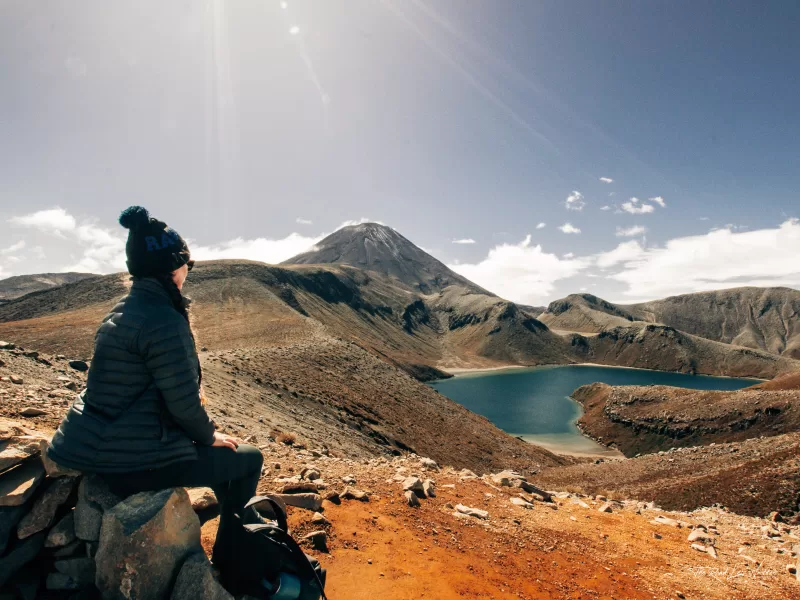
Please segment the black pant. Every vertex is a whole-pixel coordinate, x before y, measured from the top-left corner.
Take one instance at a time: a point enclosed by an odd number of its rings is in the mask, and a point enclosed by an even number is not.
[[[226,540],[225,531],[232,514],[240,513],[244,506],[255,493],[261,473],[263,457],[259,449],[249,445],[240,444],[236,451],[225,447],[197,446],[198,459],[176,463],[162,468],[123,474],[103,475],[108,484],[115,493],[121,496],[127,496],[144,491],[152,491],[172,487],[211,487],[220,503],[220,522],[212,559],[224,551],[219,540]]]

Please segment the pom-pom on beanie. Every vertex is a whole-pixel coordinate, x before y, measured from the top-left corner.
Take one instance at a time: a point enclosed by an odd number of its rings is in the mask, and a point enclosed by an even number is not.
[[[136,277],[143,277],[169,273],[179,268],[188,262],[190,258],[189,249],[181,236],[163,222],[151,217],[146,209],[140,206],[131,206],[120,214],[119,223],[129,231],[126,247],[127,265],[129,273]]]

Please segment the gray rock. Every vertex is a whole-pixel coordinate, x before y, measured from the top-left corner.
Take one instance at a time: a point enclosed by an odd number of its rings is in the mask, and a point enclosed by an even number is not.
[[[526,509],[530,509],[535,508],[533,504],[520,497],[512,497],[510,500],[512,504],[519,506]]]
[[[49,413],[45,410],[37,407],[30,406],[24,408],[20,410],[19,415],[25,417],[34,417],[44,415]]]
[[[605,503],[601,505],[598,509],[599,512],[607,513],[611,513],[613,512],[612,505],[610,502],[605,502]]]
[[[412,507],[418,507],[421,505],[420,501],[418,497],[412,490],[407,490],[404,492],[404,496],[408,505]]]
[[[61,519],[48,533],[45,542],[45,547],[51,548],[58,547],[63,547],[72,543],[76,538],[74,527],[74,509]]]
[[[323,515],[318,512],[312,516],[311,523],[319,525],[330,525],[330,521]]]
[[[346,487],[339,495],[340,499],[352,499],[367,502],[369,501],[369,494],[364,491],[349,487]]]
[[[483,510],[466,506],[461,504],[456,504],[455,509],[458,513],[482,519],[488,519],[489,515],[488,511]]]
[[[0,444],[0,472],[4,471],[15,465],[23,462],[29,458],[42,455],[48,444],[47,437],[28,432],[20,427],[18,435],[11,435],[5,439]]]
[[[420,457],[420,464],[423,468],[438,471],[440,466],[432,459],[425,457]]]
[[[16,506],[26,503],[44,479],[46,473],[40,460],[32,460],[19,465],[4,473],[0,478],[0,506]]]
[[[83,372],[87,371],[89,368],[88,364],[82,360],[72,360],[68,363],[70,367],[76,370]]]
[[[21,569],[29,562],[34,559],[41,549],[44,542],[45,535],[43,532],[17,542],[0,560],[0,589]]]
[[[0,341],[0,350],[12,350],[16,347],[14,343],[12,343],[4,341]]]
[[[44,491],[37,499],[29,513],[21,520],[17,528],[17,534],[20,540],[47,528],[52,524],[58,509],[69,497],[77,483],[77,478],[63,477],[54,480],[48,484]]]
[[[421,497],[425,496],[424,490],[423,483],[418,477],[407,477],[403,482],[403,491],[411,491]]]
[[[73,581],[77,582],[79,588],[86,587],[94,583],[96,570],[94,560],[87,557],[78,557],[74,558],[69,558],[55,561],[54,566],[58,572],[69,576]]]
[[[75,532],[77,537],[86,541],[98,541],[104,511],[109,510],[119,503],[121,498],[112,493],[105,482],[99,477],[92,475],[81,479],[78,491],[78,498],[74,513]]]
[[[81,553],[85,554],[86,542],[82,541],[77,538],[65,546],[58,549],[53,552],[53,556],[56,558],[67,558],[75,556]]]
[[[14,531],[18,523],[22,518],[27,510],[26,505],[18,505],[20,506],[0,507],[0,557],[5,552],[11,532]]]
[[[318,488],[316,484],[311,482],[293,482],[287,483],[279,490],[280,493],[285,494],[316,493],[318,492]]]
[[[515,486],[520,488],[527,493],[537,495],[541,497],[543,502],[552,502],[553,500],[552,495],[548,492],[524,480],[518,480],[515,483],[519,484]]]
[[[436,496],[435,491],[435,484],[432,480],[428,479],[423,482],[423,489],[424,495],[428,498],[432,498]]]
[[[286,505],[309,510],[315,512],[319,512],[322,507],[322,498],[318,494],[302,493],[300,494],[274,494],[274,496],[282,500]],[[259,509],[259,504],[254,505],[256,509]]]
[[[195,511],[201,511],[209,508],[218,505],[218,501],[212,489],[205,487],[200,488],[188,488],[187,491],[192,506]]]
[[[104,599],[164,598],[169,595],[183,563],[190,554],[203,551],[200,544],[200,522],[193,510],[187,492],[182,488],[172,488],[153,492],[138,493],[117,504],[103,515],[99,544],[95,559],[97,567],[95,583]]]
[[[233,596],[226,591],[213,577],[211,564],[203,553],[196,553],[191,555],[184,561],[172,591],[171,600],[233,600]]]

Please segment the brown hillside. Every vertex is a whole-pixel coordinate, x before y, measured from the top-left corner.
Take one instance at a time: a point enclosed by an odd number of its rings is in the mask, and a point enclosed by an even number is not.
[[[90,273],[67,272],[65,273],[47,273],[28,275],[13,276],[0,280],[0,302],[8,301],[32,292],[44,290],[85,279],[98,277],[98,275]]]
[[[596,383],[579,388],[572,396],[583,405],[585,413],[578,422],[584,432],[606,444],[612,444],[627,456],[676,448],[737,441],[763,436],[771,436],[800,431],[800,392],[796,390],[767,390],[757,386],[736,391],[706,391],[660,386],[612,386]]]

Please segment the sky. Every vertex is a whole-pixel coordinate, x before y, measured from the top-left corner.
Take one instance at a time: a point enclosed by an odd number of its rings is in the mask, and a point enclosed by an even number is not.
[[[244,258],[277,263],[305,250],[344,224],[368,221],[386,223],[460,273],[510,300],[539,306],[571,293],[588,292],[615,302],[634,302],[690,292],[747,285],[800,287],[800,117],[797,112],[800,4],[794,2],[686,1],[339,0],[55,1],[3,0],[0,9],[0,277],[56,271],[116,272],[124,269],[124,231],[115,220],[127,205],[142,204],[188,239],[195,259]]]

